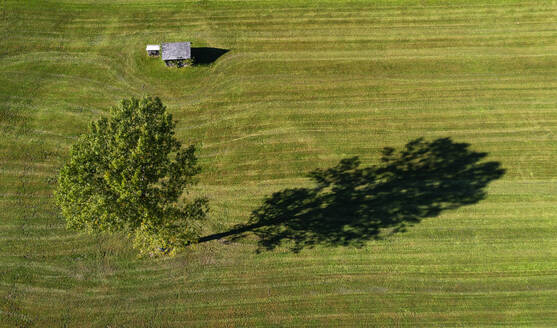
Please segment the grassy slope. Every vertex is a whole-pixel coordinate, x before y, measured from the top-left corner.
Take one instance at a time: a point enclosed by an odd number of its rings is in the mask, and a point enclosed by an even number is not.
[[[557,7],[548,2],[438,1],[349,2],[261,1],[184,2],[132,1],[7,1],[4,5],[0,62],[0,326],[164,326],[248,326],[259,325],[370,326],[494,325],[499,324],[555,326],[557,289],[556,149],[557,24],[555,18]],[[372,242],[362,249],[317,247],[294,254],[285,249],[255,255],[253,239],[227,245],[212,241],[174,259],[140,260],[119,238],[83,236],[67,230],[52,201],[53,177],[67,155],[69,147],[90,121],[124,96],[159,94],[179,121],[179,135],[184,141],[204,144],[201,154],[205,169],[199,189],[212,199],[213,213],[206,233],[221,231],[232,224],[243,222],[262,197],[280,189],[306,183],[302,174],[318,166],[324,168],[349,155],[359,155],[367,163],[372,163],[383,146],[398,146],[419,135],[431,138],[449,136],[488,153],[508,170],[504,178],[490,186],[488,199],[476,205],[441,214],[387,240]],[[144,55],[144,44],[162,41],[190,40],[196,45],[232,49],[212,66],[172,71]]]

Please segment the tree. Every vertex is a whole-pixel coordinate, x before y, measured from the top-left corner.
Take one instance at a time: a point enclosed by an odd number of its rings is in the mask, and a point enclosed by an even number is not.
[[[70,159],[60,171],[56,199],[69,228],[90,232],[110,232],[123,231],[133,238],[135,247],[144,253],[157,249],[166,253],[172,252],[196,240],[199,234],[201,220],[205,217],[208,210],[208,201],[204,198],[185,199],[187,194],[186,188],[197,183],[195,177],[200,171],[193,144],[184,149],[174,135],[175,123],[159,98],[146,97],[140,100],[133,98],[123,100],[119,106],[111,108],[111,118],[103,117],[91,123],[87,134],[81,136],[71,150]]]

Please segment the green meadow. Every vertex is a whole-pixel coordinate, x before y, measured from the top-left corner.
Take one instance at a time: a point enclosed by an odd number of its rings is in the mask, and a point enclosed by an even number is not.
[[[328,0],[202,0],[198,1],[148,0],[2,0],[0,10],[0,327],[252,327],[259,326],[402,327],[557,326],[557,5],[555,1]],[[419,136],[431,140],[445,137],[470,144],[472,150],[489,153],[485,160],[500,162],[507,173],[487,186],[487,197],[478,203],[449,210],[381,240],[371,240],[361,247],[317,245],[294,254],[287,245],[257,253],[257,238],[252,235],[235,241],[217,240],[199,244],[171,258],[140,258],[123,236],[89,235],[67,230],[53,197],[57,173],[69,155],[69,149],[91,120],[97,119],[124,98],[158,95],[177,121],[177,135],[184,144],[197,144],[203,171],[193,192],[210,198],[211,210],[203,235],[223,232],[246,221],[266,196],[286,188],[309,186],[308,171],[330,167],[345,157],[359,156],[364,165],[377,164],[383,147],[400,147]],[[181,69],[167,68],[160,59],[146,57],[145,45],[190,40],[193,46],[229,50],[212,62]]]

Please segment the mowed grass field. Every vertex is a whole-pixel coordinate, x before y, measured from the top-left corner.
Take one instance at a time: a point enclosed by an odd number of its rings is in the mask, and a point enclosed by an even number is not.
[[[307,1],[295,0],[257,1],[74,1],[4,0],[1,7],[0,68],[0,327],[120,327],[389,326],[557,326],[557,4],[553,1]],[[204,234],[218,233],[245,221],[265,196],[282,189],[309,185],[305,174],[312,169],[330,167],[347,156],[358,156],[366,166],[376,163],[384,146],[400,147],[412,139],[450,137],[455,141],[470,143],[473,150],[489,153],[487,159],[497,161],[507,170],[505,176],[489,185],[487,198],[477,204],[442,213],[389,238],[368,242],[363,248],[318,246],[294,254],[287,246],[256,254],[257,238],[251,237],[231,243],[213,241],[199,245],[173,258],[141,258],[121,236],[89,236],[67,230],[52,197],[57,171],[69,156],[69,149],[90,121],[104,114],[125,96],[159,95],[178,121],[177,134],[185,144],[198,143],[203,172],[195,192],[209,197],[212,208]],[[213,63],[179,70],[166,68],[160,60],[145,57],[145,44],[189,40],[195,46],[230,50]]]

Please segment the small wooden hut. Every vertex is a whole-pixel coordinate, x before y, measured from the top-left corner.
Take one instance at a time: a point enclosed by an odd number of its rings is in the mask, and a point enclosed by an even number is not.
[[[176,42],[174,43],[162,43],[162,59],[166,64],[168,66],[175,66],[179,67],[186,66],[190,63],[191,59],[191,42]]]

